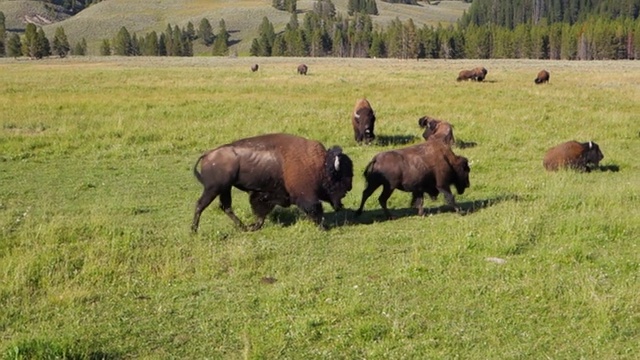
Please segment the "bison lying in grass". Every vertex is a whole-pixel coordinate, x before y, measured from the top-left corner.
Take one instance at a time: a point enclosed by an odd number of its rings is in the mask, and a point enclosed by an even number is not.
[[[591,141],[583,143],[575,141],[569,141],[558,145],[548,150],[543,159],[543,165],[546,170],[551,171],[556,171],[562,168],[566,168],[575,169],[581,171],[590,172],[592,167],[597,167],[599,163],[604,157],[597,143]]]
[[[424,215],[423,198],[426,192],[434,201],[439,193],[443,194],[448,205],[459,211],[453,195],[450,190],[450,186],[454,185],[457,190],[458,194],[462,194],[470,185],[469,177],[470,169],[466,158],[455,155],[447,145],[440,141],[429,141],[405,148],[378,153],[367,166],[364,173],[367,185],[362,195],[361,204],[355,215],[361,215],[366,201],[376,189],[382,186],[383,190],[378,200],[387,218],[393,218],[387,207],[388,200],[395,189],[412,193],[412,205],[418,208],[418,215]]]
[[[432,118],[428,116],[424,116],[419,119],[418,123],[420,127],[425,129],[422,136],[425,140],[438,140],[442,141],[446,144],[451,147],[455,143],[455,139],[453,133],[452,126],[450,123]]]
[[[288,134],[269,134],[239,140],[216,148],[201,155],[194,166],[193,173],[205,189],[196,204],[192,227],[192,232],[197,232],[201,214],[216,197],[220,196],[220,208],[242,229],[257,230],[262,226],[266,217],[276,205],[287,207],[294,203],[317,224],[322,226],[323,214],[322,201],[328,202],[337,211],[343,207],[341,200],[352,188],[353,166],[349,157],[337,146],[328,150],[319,142]],[[257,219],[248,229],[233,212],[231,194],[232,187],[248,192],[252,210]],[[201,163],[201,173],[197,170]]]

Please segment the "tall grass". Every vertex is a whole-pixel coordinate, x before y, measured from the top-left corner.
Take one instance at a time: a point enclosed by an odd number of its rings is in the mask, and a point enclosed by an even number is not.
[[[248,58],[226,59],[74,58],[41,62],[1,60],[0,133],[0,350],[5,358],[381,358],[634,358],[640,350],[640,266],[638,239],[640,232],[639,128],[640,62],[567,62],[496,60],[481,62],[489,71],[486,83],[455,82],[458,70],[476,66],[479,61],[426,61]],[[410,194],[395,192],[388,204],[398,220],[386,221],[373,194],[359,219],[350,211],[334,213],[326,206],[329,231],[321,232],[294,208],[278,209],[259,232],[240,232],[214,204],[203,213],[199,235],[188,233],[194,204],[202,189],[190,171],[200,152],[244,136],[283,131],[342,146],[355,164],[354,188],[343,201],[351,210],[358,206],[364,185],[361,173],[374,153],[421,141],[417,119],[426,114],[452,122],[457,139],[468,146],[453,149],[471,160],[471,188],[457,199],[467,213],[463,216],[446,211],[442,198],[426,204],[430,215],[420,218],[409,206]],[[603,171],[546,173],[541,166],[547,148],[571,139],[596,141],[604,152]],[[365,95],[376,109],[378,144],[356,146],[348,118],[356,99]],[[243,220],[252,218],[246,194],[233,193],[235,211]],[[551,84],[534,85],[533,78],[542,67],[551,72]],[[297,76],[295,68],[303,60],[309,65],[309,76]],[[248,70],[253,62],[261,64],[258,73]]]

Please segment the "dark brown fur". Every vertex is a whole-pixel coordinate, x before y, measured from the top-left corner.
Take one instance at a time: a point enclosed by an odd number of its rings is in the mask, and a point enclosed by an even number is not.
[[[420,216],[424,215],[423,198],[426,192],[434,201],[439,193],[443,194],[447,203],[458,211],[459,209],[450,190],[451,185],[455,186],[458,194],[463,194],[466,188],[470,187],[469,176],[470,169],[466,158],[455,155],[448,146],[439,141],[428,141],[423,143],[405,148],[378,153],[367,166],[364,173],[367,185],[363,192],[360,206],[356,213],[358,216],[362,212],[366,201],[378,187],[383,186],[383,190],[378,200],[387,218],[392,218],[387,206],[387,201],[395,189],[412,193],[412,205],[416,207]]]
[[[259,65],[257,64],[255,64],[251,66],[251,71],[254,72],[258,71],[259,67]]]
[[[425,141],[430,139],[443,141],[446,144],[451,147],[455,143],[455,139],[453,133],[452,126],[450,123],[432,118],[428,116],[424,116],[417,121],[420,127],[425,129],[422,135]]]
[[[549,72],[545,70],[541,70],[537,75],[536,79],[533,81],[537,84],[540,84],[549,82],[550,77],[550,73]]]
[[[308,66],[304,64],[300,64],[297,68],[297,70],[298,74],[303,75],[307,75],[308,67]]]
[[[474,78],[475,74],[474,70],[463,70],[459,72],[459,77],[458,75],[457,81],[470,80],[475,80]]]
[[[247,229],[233,212],[231,206],[231,188],[235,187],[249,193],[251,207],[258,220],[248,229],[257,230],[262,226],[266,217],[276,205],[287,207],[294,203],[318,224],[322,224],[323,210],[320,201],[329,202],[336,211],[342,208],[341,200],[352,188],[353,166],[348,156],[337,146],[328,150],[319,142],[288,134],[269,134],[239,140],[209,151],[200,156],[193,169],[194,175],[205,188],[196,205],[191,231],[197,232],[201,213],[216,197],[220,196],[220,206],[239,228]],[[198,164],[201,164],[201,172],[198,172]]]
[[[459,72],[459,77],[458,75],[457,81],[469,80],[478,81],[482,81],[485,79],[488,72],[486,68],[482,67],[477,67],[471,70],[463,70]]]
[[[474,74],[475,80],[481,82],[485,79],[488,72],[486,68],[482,67],[477,67],[473,70]]]
[[[364,141],[365,143],[369,143],[375,139],[375,135],[374,132],[376,115],[367,99],[358,99],[355,105],[352,115],[352,125],[354,132],[354,137],[357,143],[360,144]]]
[[[566,168],[575,169],[581,171],[589,172],[592,167],[597,167],[599,163],[604,157],[598,145],[594,142],[590,142],[580,143],[576,141],[569,141],[558,145],[548,150],[543,159],[543,165],[546,170],[551,171],[556,171],[562,168]]]

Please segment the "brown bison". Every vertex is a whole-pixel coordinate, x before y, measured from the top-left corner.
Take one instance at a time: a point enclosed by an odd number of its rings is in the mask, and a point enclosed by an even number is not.
[[[459,77],[458,75],[457,81],[470,80],[482,82],[485,79],[488,72],[486,68],[482,67],[477,67],[471,70],[463,70],[459,72]]]
[[[321,201],[329,202],[336,211],[343,207],[341,200],[352,188],[353,166],[349,157],[337,146],[328,150],[319,142],[288,134],[268,134],[235,141],[209,151],[200,156],[193,169],[193,173],[205,189],[196,204],[192,227],[193,232],[197,231],[201,213],[216,197],[220,196],[220,208],[242,229],[257,230],[262,226],[266,217],[276,205],[287,207],[294,203],[320,226],[324,217]],[[248,229],[233,212],[231,194],[232,187],[248,192],[252,210],[257,219]],[[201,172],[198,172],[198,164],[201,164]]]
[[[426,140],[433,139],[442,141],[446,144],[451,147],[455,143],[455,139],[453,133],[452,126],[450,123],[432,118],[428,116],[424,116],[419,119],[418,123],[420,127],[425,129],[422,136]]]
[[[401,149],[378,153],[367,166],[364,173],[367,185],[362,195],[361,204],[355,215],[361,214],[366,201],[378,187],[383,186],[383,190],[378,200],[387,218],[393,218],[387,208],[387,201],[395,189],[412,193],[412,205],[418,209],[418,215],[424,215],[423,198],[426,192],[434,201],[439,193],[443,194],[448,205],[459,211],[454,196],[449,189],[452,184],[456,187],[458,194],[463,194],[466,188],[470,186],[469,177],[470,169],[466,158],[455,155],[448,146],[439,141],[429,141]]]
[[[575,141],[569,141],[558,145],[548,150],[543,159],[543,165],[546,170],[551,171],[556,171],[562,168],[569,168],[581,171],[590,172],[592,167],[597,167],[599,162],[605,157],[596,143],[591,141],[583,143]]]
[[[363,98],[356,101],[356,102],[352,116],[352,125],[354,132],[354,137],[357,143],[361,144],[363,141],[368,144],[375,139],[374,129],[376,117],[374,112],[368,100]]]
[[[257,64],[253,64],[251,67],[251,71],[254,72],[258,71],[259,67],[259,65]]]
[[[298,74],[303,75],[307,75],[308,68],[307,65],[303,64],[300,64],[297,68],[297,70]]]
[[[537,84],[548,83],[550,78],[550,74],[549,72],[545,70],[541,70],[537,75],[537,76],[534,81],[536,85]]]

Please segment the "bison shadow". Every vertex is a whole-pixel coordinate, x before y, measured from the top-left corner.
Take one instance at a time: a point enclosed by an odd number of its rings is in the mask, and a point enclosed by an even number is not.
[[[602,172],[619,172],[620,170],[619,166],[614,164],[609,164],[607,165],[601,165],[597,167],[598,170]]]
[[[459,215],[465,216],[505,201],[512,200],[518,201],[518,195],[505,195],[489,199],[477,200],[457,203],[460,208]],[[341,216],[347,219],[339,225],[373,224],[373,223],[388,220],[381,208],[377,209],[363,212],[363,214],[358,217],[355,216],[355,211],[351,210],[347,210],[349,216]],[[417,209],[412,207],[402,208],[389,209],[395,220],[407,217],[418,217]],[[456,211],[451,207],[447,205],[442,205],[431,207],[425,207],[425,217],[443,213],[455,213]],[[337,220],[342,219],[338,216]]]
[[[477,146],[477,143],[475,142],[468,142],[461,140],[456,140],[455,142],[455,146],[461,149],[471,148]]]
[[[412,135],[379,135],[376,140],[376,144],[381,146],[396,145],[403,145],[411,143],[416,141],[419,137]]]

